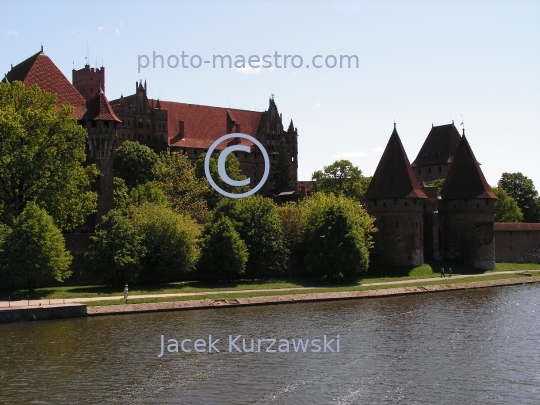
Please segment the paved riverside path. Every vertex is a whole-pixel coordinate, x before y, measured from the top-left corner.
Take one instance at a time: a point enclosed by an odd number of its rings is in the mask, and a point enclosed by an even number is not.
[[[129,299],[156,298],[179,297],[225,294],[267,292],[282,292],[321,289],[330,288],[328,289],[346,287],[394,285],[406,284],[422,282],[431,282],[440,280],[440,277],[430,277],[432,278],[412,279],[372,283],[362,283],[353,285],[318,287],[294,287],[271,289],[254,289],[238,290],[216,291],[205,291],[185,293],[144,294],[138,295],[129,295]],[[64,299],[60,298],[35,300],[10,301],[12,302],[0,301],[0,308],[6,308],[10,305],[12,307],[43,306],[68,304],[101,301],[124,301],[123,295],[123,291],[117,296],[91,297],[71,298]],[[529,270],[514,270],[512,271],[504,271],[478,274],[462,275],[452,275],[451,279],[457,279],[464,278],[488,276],[500,274],[509,274],[526,272]]]

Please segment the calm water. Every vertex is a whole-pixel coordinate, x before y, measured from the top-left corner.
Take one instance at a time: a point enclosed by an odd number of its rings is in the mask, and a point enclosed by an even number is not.
[[[0,404],[483,404],[540,404],[540,284],[448,293],[342,302],[302,304],[249,308],[162,313],[0,325]],[[252,338],[298,339],[340,335],[340,353],[228,353],[228,334]],[[220,353],[167,353],[159,359],[161,334],[167,339],[219,338]]]

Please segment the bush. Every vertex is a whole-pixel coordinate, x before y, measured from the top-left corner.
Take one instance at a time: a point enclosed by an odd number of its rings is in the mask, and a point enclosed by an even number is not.
[[[301,244],[304,255],[304,261],[310,274],[314,276],[329,278],[333,279],[352,276],[367,270],[369,263],[369,252],[373,245],[371,235],[375,230],[373,225],[374,221],[357,201],[341,196],[337,196],[317,193],[301,203],[302,225],[300,236]]]
[[[142,277],[148,280],[175,280],[190,271],[194,270],[198,255],[197,239],[199,235],[199,228],[192,219],[174,212],[169,208],[160,204],[144,203],[140,205],[133,205],[123,210],[112,210],[99,226],[95,236],[91,238],[92,242],[88,253],[89,261],[89,270],[94,277],[109,280],[112,284],[135,283]]]
[[[146,254],[146,249],[142,244],[142,237],[138,235],[138,231],[130,220],[126,216],[124,212],[120,210],[112,210],[103,220],[103,221],[97,228],[95,235],[90,238],[92,242],[86,255],[89,258],[87,270],[94,278],[107,280],[113,285],[121,285],[125,283],[132,283],[137,281],[142,270],[141,261],[142,257]]]
[[[275,273],[282,272],[286,269],[289,252],[284,241],[282,225],[277,206],[271,199],[253,195],[242,199],[223,199],[212,213],[209,226],[217,222],[223,217],[229,218],[234,228],[246,245],[248,252],[248,260],[246,264],[246,274],[253,278],[259,275],[269,272]]]
[[[72,273],[69,269],[73,256],[65,249],[65,240],[60,230],[55,226],[53,218],[44,210],[33,203],[29,203],[23,212],[15,220],[11,231],[3,225],[1,232],[3,236],[2,251],[0,258],[0,265],[9,284],[26,283],[29,290],[33,290],[38,282],[45,279],[53,279],[57,281],[62,281],[69,277]]]
[[[197,243],[200,232],[195,221],[186,216],[174,212],[169,208],[160,204],[144,203],[138,206],[132,206],[127,212],[128,217],[142,238],[141,244],[147,249],[141,260],[143,271],[143,276],[147,279],[155,281],[160,280],[176,280],[187,273],[194,270],[199,254]]]
[[[228,217],[222,217],[207,228],[205,237],[202,244],[202,250],[199,264],[199,268],[205,276],[224,278],[234,278],[244,273],[248,256],[247,247],[234,228]]]

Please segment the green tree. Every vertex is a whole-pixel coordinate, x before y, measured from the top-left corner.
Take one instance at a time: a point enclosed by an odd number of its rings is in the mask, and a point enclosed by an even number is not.
[[[224,182],[219,175],[218,170],[217,162],[220,154],[218,152],[215,157],[213,156],[210,158],[209,169],[211,176],[214,181],[220,188],[229,193],[238,194],[244,193],[250,190],[249,185],[237,187],[230,185]],[[206,153],[201,153],[195,164],[195,174],[196,178],[208,184],[209,191],[206,196],[206,199],[214,199],[219,200],[225,197],[209,185],[204,168],[204,162],[206,157]],[[227,155],[225,162],[225,169],[229,177],[234,180],[243,180],[247,178],[242,172],[240,168],[240,163],[236,156],[231,153]]]
[[[278,209],[282,224],[283,233],[287,248],[292,253],[298,251],[300,244],[300,234],[302,222],[301,221],[301,212],[298,203],[292,202],[288,202],[278,207]]]
[[[11,233],[4,232],[5,238],[3,245],[3,253],[0,258],[1,265],[10,284],[15,283],[25,282],[29,290],[33,290],[38,282],[53,279],[57,281],[62,281],[69,277],[72,273],[69,269],[73,256],[65,249],[65,240],[60,230],[56,227],[52,218],[45,210],[39,207],[34,203],[28,203],[24,211],[15,219]]]
[[[273,193],[278,196],[281,192],[292,191],[296,191],[298,185],[294,183],[293,173],[293,169],[291,165],[291,159],[290,150],[288,144],[281,140],[278,145],[277,149],[278,155],[277,163],[274,168],[272,179],[274,187]]]
[[[123,179],[129,189],[131,189],[141,184],[154,180],[154,170],[160,161],[159,156],[147,146],[136,142],[126,141],[114,152],[114,168],[115,176]]]
[[[51,215],[57,227],[67,230],[72,229],[84,222],[84,216],[95,212],[97,201],[97,195],[89,190],[89,186],[98,173],[94,165],[83,167],[86,160],[85,146],[87,134],[72,116],[73,107],[66,105],[57,110],[56,106],[57,96],[43,91],[35,85],[26,88],[21,82],[16,81],[12,83],[0,83],[0,205],[3,205],[2,220],[9,225],[21,214],[30,202],[35,202]]]
[[[521,222],[523,219],[523,215],[518,205],[514,199],[508,195],[508,194],[502,187],[498,186],[499,187],[491,187],[492,191],[495,193],[498,198],[494,205],[494,218],[495,222]]]
[[[126,283],[133,283],[137,281],[142,270],[141,260],[146,253],[146,249],[142,243],[142,239],[132,221],[127,217],[123,211],[114,209],[110,211],[97,228],[95,235],[90,237],[91,243],[88,251],[85,256],[88,258],[88,264],[87,271],[93,278],[105,280],[111,283],[111,285],[120,285]]]
[[[246,273],[252,278],[266,271],[278,272],[285,271],[289,253],[284,240],[281,220],[277,205],[270,199],[255,195],[240,199],[222,199],[210,217],[210,225],[216,222],[223,217],[228,217],[247,247],[249,256],[246,265]]]
[[[502,187],[516,202],[523,214],[523,220],[526,222],[540,222],[540,210],[537,203],[538,193],[532,180],[528,178],[521,173],[510,173],[504,172],[498,183],[498,186]]]
[[[126,205],[129,194],[129,191],[125,182],[122,178],[114,177],[113,180],[113,194],[114,208],[118,208],[123,207]]]
[[[305,254],[305,262],[307,269],[312,275],[336,279],[337,278],[352,276],[366,270],[369,265],[369,252],[373,246],[372,235],[376,230],[373,225],[374,221],[357,201],[341,195],[337,196],[323,193],[317,193],[301,202],[302,219],[301,240]]]
[[[151,203],[167,207],[171,206],[163,190],[159,186],[156,182],[150,182],[141,184],[134,188],[130,191],[129,195],[125,201],[125,206],[136,205],[141,205],[145,203]]]
[[[435,180],[429,185],[432,187],[437,187],[437,191],[439,195],[441,191],[445,180],[444,178],[440,178]]]
[[[246,246],[235,229],[228,217],[222,217],[215,222],[210,224],[206,229],[206,234],[203,240],[202,245],[201,257],[199,263],[199,269],[207,276],[212,276],[222,278],[233,278],[243,274],[245,270],[246,263],[248,259],[248,251]]]
[[[161,165],[154,166],[154,173],[157,185],[162,189],[171,203],[173,210],[201,221],[205,220],[207,216],[207,205],[205,198],[209,191],[209,187],[207,182],[196,178],[193,167],[184,153],[165,151],[160,155]]]
[[[164,280],[176,280],[180,277],[195,269],[195,264],[199,255],[198,245],[199,229],[195,221],[188,217],[174,212],[162,204],[143,203],[139,205],[131,206],[127,211],[128,218],[142,238],[141,244],[145,249],[145,253],[141,256],[142,274],[145,278],[153,281]]]
[[[349,198],[358,199],[366,192],[369,185],[370,179],[363,176],[361,171],[348,160],[340,160],[329,166],[325,166],[323,171],[317,171],[313,173],[312,180],[315,181],[312,188],[312,192],[322,191],[336,195],[342,194]]]

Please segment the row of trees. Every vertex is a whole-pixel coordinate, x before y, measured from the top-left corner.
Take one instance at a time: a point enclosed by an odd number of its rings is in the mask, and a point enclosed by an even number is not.
[[[369,251],[372,247],[373,219],[365,211],[358,202],[346,197],[322,193],[318,193],[298,204],[292,203],[279,207],[272,199],[256,196],[240,199],[222,199],[202,229],[190,217],[175,212],[165,204],[146,202],[115,209],[109,213],[92,238],[92,244],[88,253],[90,275],[113,283],[134,282],[139,280],[152,281],[179,279],[194,271],[198,277],[223,279],[244,277],[253,278],[263,276],[284,274],[287,270],[298,271],[300,266],[307,275],[333,279],[355,275],[367,269],[369,264]]]

